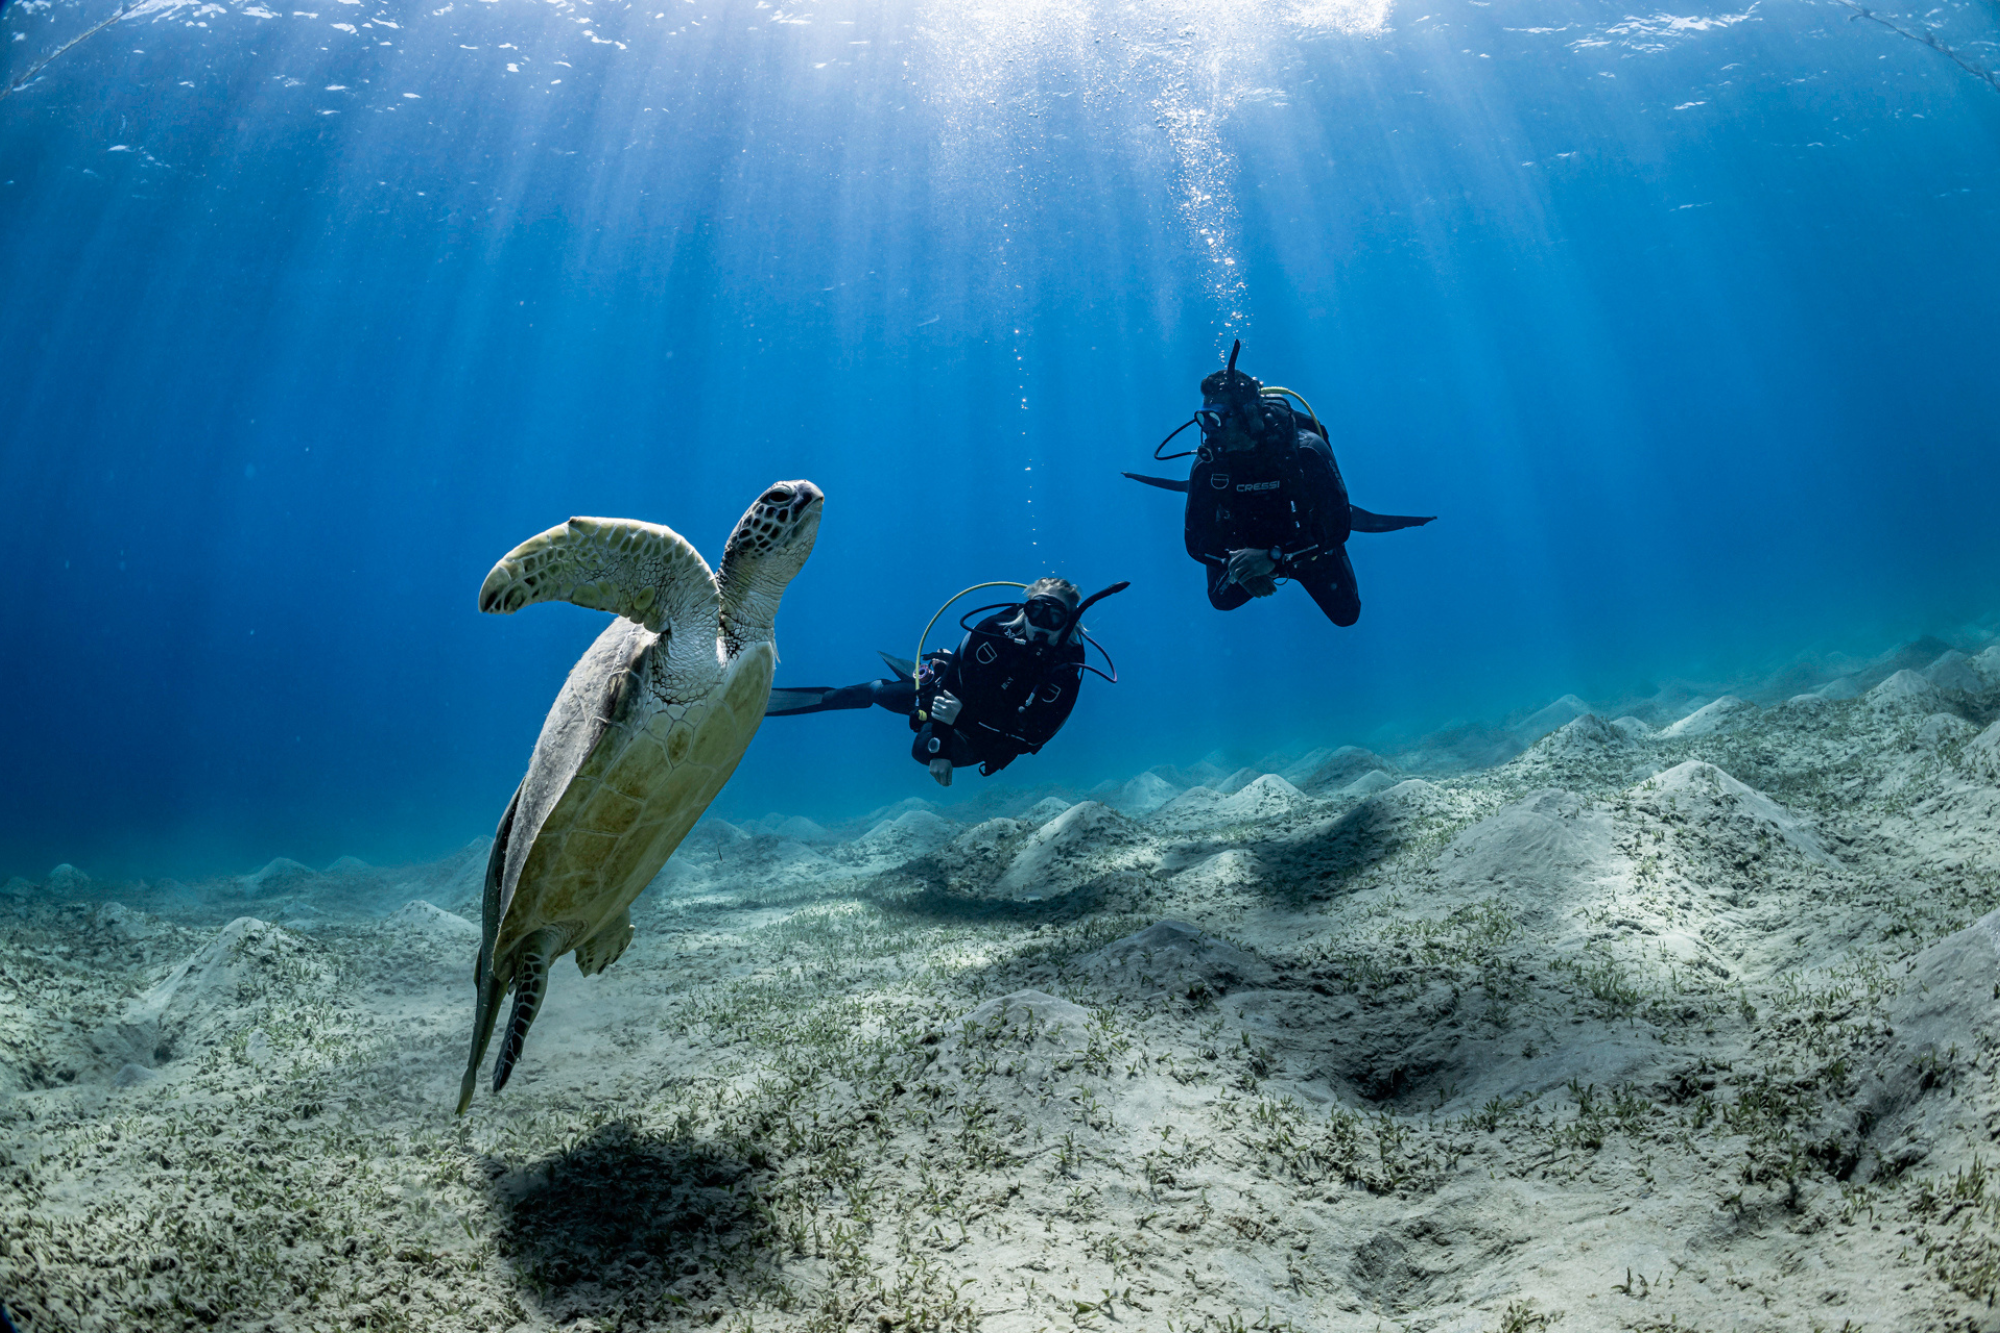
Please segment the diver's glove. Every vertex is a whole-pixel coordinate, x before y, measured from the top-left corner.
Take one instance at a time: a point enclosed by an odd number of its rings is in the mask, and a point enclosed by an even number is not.
[[[1255,596],[1266,596],[1276,589],[1270,577],[1279,566],[1271,549],[1243,548],[1229,552],[1227,567],[1228,580],[1242,585]],[[1254,585],[1258,583],[1267,584],[1267,590],[1260,593]]]
[[[944,725],[952,725],[962,709],[962,701],[948,691],[940,690],[930,705],[929,712],[933,720]],[[945,781],[948,786],[948,777]]]
[[[930,760],[928,770],[933,779],[941,786],[948,787],[952,785],[953,769],[951,761],[946,758],[940,757]]]

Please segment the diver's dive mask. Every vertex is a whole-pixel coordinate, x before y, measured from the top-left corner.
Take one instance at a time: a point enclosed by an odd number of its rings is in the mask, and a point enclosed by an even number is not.
[[[1194,419],[1206,442],[1238,448],[1253,444],[1265,434],[1267,427],[1262,382],[1235,367],[1242,344],[1239,340],[1233,343],[1226,369],[1205,376],[1200,385],[1204,404],[1194,413]]]
[[[1027,599],[1022,605],[1021,615],[1028,638],[1037,643],[1052,643],[1068,626],[1076,608],[1071,602],[1054,595],[1040,595]]]

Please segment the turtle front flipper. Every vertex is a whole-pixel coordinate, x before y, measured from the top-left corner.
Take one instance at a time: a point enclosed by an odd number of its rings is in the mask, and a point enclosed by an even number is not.
[[[492,1088],[497,1093],[503,1089],[521,1053],[526,1036],[536,1017],[546,994],[550,965],[563,944],[561,932],[551,927],[544,927],[522,941],[519,963],[515,975],[515,1004],[506,1035],[494,1068]]]
[[[485,613],[510,614],[529,604],[557,600],[617,614],[657,632],[686,633],[713,628],[719,600],[713,573],[701,555],[679,534],[662,525],[627,519],[575,517],[518,545],[495,565],[480,587],[479,608]]]

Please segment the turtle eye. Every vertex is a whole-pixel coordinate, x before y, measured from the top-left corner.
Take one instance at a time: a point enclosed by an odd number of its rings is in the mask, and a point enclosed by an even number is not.
[[[760,503],[768,505],[777,505],[785,503],[792,498],[790,490],[782,487],[775,487],[764,494],[760,499]]]

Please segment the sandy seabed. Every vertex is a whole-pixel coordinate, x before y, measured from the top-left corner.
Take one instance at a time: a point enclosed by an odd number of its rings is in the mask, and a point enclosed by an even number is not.
[[[68,866],[0,893],[0,1291],[23,1330],[983,1329],[1724,1330],[2000,1329],[2000,915],[2000,655],[1907,650],[1837,675],[1793,672],[1719,698],[1669,694],[1599,713],[1569,697],[1504,729],[1459,728],[1389,757],[1346,746],[1242,768],[1161,768],[1091,793],[987,789],[971,807],[908,801],[844,829],[794,819],[702,824],[637,906],[633,947],[599,979],[561,968],[510,1088],[450,1115],[468,1043],[483,841],[425,868],[273,865],[215,883],[97,884]]]

